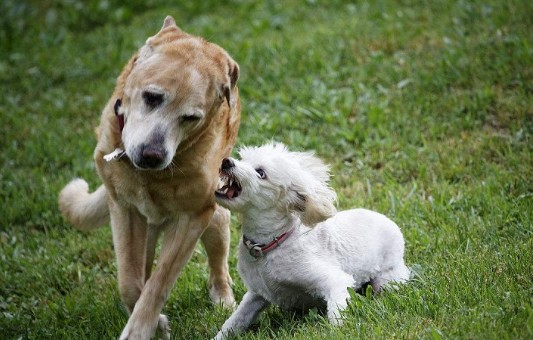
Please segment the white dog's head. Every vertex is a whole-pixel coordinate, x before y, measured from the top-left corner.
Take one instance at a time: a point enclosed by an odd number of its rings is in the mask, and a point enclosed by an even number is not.
[[[335,192],[328,186],[329,174],[329,167],[311,153],[307,152],[291,152],[281,143],[272,143],[259,147],[244,147],[239,152],[241,161],[231,158],[224,159],[221,168],[221,179],[219,187],[215,194],[217,202],[228,209],[246,214],[252,212],[258,213],[275,210],[281,214],[295,213],[299,215],[302,223],[311,226],[328,218],[335,214],[336,210],[333,204],[336,198]]]

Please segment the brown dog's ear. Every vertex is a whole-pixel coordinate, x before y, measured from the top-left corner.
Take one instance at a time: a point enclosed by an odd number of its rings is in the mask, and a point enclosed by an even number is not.
[[[230,69],[229,73],[230,79],[231,88],[233,89],[235,86],[239,78],[240,72],[240,70],[238,65],[236,62],[232,62],[234,63],[230,64]]]
[[[164,20],[162,28],[161,28],[160,32],[167,28],[171,27],[173,29],[179,31],[177,32],[182,32],[182,31],[177,25],[173,17],[169,15],[164,19]]]
[[[229,84],[225,84],[223,88],[224,95],[228,104],[228,106],[232,107],[233,106],[232,97],[232,92],[235,87],[239,77],[240,71],[238,64],[232,60],[231,60],[229,64],[229,69],[228,73],[229,79]]]
[[[164,20],[163,24],[159,32],[155,35],[147,39],[144,45],[140,48],[137,59],[139,63],[148,58],[153,52],[156,46],[165,40],[158,39],[162,36],[162,32],[166,29],[174,29],[180,32],[182,31],[178,28],[174,19],[172,16],[167,16]]]
[[[117,80],[117,82],[113,96],[113,97],[118,98],[122,98],[126,80],[132,71],[136,62],[138,58],[138,54],[135,54],[128,62],[124,67],[122,71]]]
[[[163,24],[159,32],[155,35],[147,39],[139,54],[141,60],[148,56],[153,50],[157,45],[164,43],[169,41],[166,34],[163,32],[166,30],[178,32],[180,36],[186,36],[187,34],[181,31],[181,29],[177,26],[175,21],[172,16],[167,16],[164,20]]]
[[[175,21],[173,17],[169,15],[164,19],[163,27],[162,25],[161,31],[162,30],[168,27],[175,27],[179,29],[177,26]]]

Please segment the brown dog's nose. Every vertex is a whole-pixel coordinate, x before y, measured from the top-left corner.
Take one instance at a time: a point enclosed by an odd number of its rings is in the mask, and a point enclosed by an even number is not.
[[[166,156],[166,152],[163,148],[146,145],[148,146],[143,146],[140,161],[139,166],[143,168],[157,168],[164,161]]]
[[[227,170],[235,166],[235,165],[234,161],[230,158],[224,158],[222,162],[221,170]]]

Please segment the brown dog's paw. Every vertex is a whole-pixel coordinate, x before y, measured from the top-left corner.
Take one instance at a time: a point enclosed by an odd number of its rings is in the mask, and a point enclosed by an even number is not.
[[[233,295],[232,289],[231,289],[230,285],[226,283],[225,285],[219,285],[213,284],[209,289],[209,293],[211,300],[214,304],[221,305],[222,308],[232,310],[236,308],[237,304]]]

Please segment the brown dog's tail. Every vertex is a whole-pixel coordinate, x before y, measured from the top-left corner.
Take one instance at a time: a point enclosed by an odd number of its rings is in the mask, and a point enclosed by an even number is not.
[[[89,193],[87,181],[78,178],[73,180],[62,189],[59,195],[59,207],[64,217],[78,229],[85,231],[91,230],[104,226],[109,220],[109,211],[106,194],[106,189],[102,184],[94,193]]]

